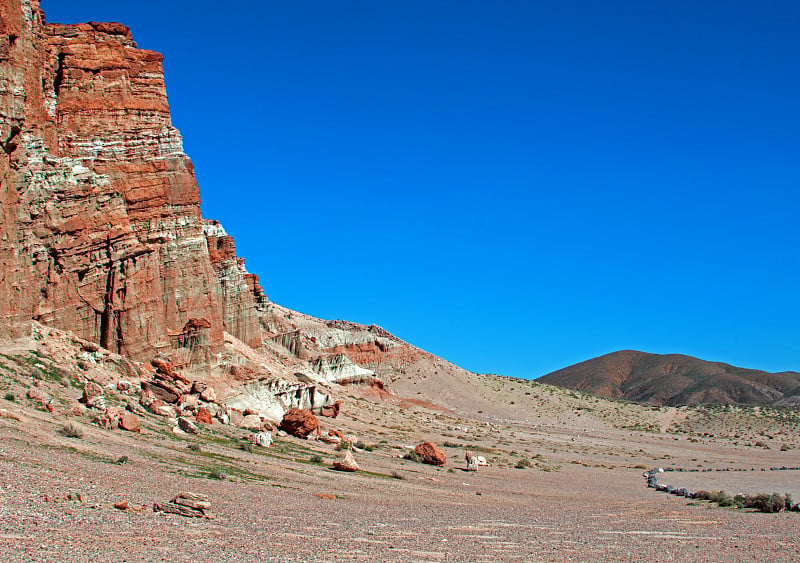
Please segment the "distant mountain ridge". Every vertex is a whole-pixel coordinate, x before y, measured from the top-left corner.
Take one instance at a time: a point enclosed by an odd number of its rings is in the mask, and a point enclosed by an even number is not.
[[[800,405],[800,372],[771,373],[758,370],[741,368],[718,362],[712,362],[680,354],[654,354],[630,350],[623,350],[595,358],[561,369],[540,377],[536,381],[612,399],[622,399],[642,403],[672,406],[707,404],[778,405]]]

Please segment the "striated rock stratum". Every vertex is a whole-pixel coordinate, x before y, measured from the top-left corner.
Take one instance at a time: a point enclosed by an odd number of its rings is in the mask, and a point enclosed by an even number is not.
[[[249,410],[277,422],[289,408],[334,409],[336,385],[357,385],[377,399],[403,402],[385,389],[392,381],[414,373],[423,379],[429,371],[460,378],[464,371],[403,342],[381,329],[342,321],[324,321],[285,309],[269,301],[256,276],[247,272],[232,239],[218,222],[201,217],[200,193],[191,162],[183,152],[181,135],[172,125],[160,53],[137,48],[128,27],[119,23],[88,23],[69,25],[47,22],[37,0],[0,0],[0,325],[1,336],[31,337],[33,325],[66,331],[109,352],[148,365],[151,360],[166,361],[208,385],[206,401],[224,401],[242,411]]]

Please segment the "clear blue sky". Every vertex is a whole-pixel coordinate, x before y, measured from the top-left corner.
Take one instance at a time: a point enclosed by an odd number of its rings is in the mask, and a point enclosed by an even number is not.
[[[42,0],[49,22],[120,21],[130,26],[140,47],[163,52],[174,123],[181,131],[200,183],[204,216],[221,220],[273,301],[316,316],[379,324],[402,338],[471,370],[530,378],[619,348],[688,355],[771,371],[800,370],[800,234],[800,3],[795,0],[568,0],[554,1],[322,0],[202,2]]]

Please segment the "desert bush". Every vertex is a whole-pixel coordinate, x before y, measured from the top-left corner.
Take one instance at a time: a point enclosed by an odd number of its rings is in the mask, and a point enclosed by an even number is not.
[[[123,465],[129,461],[129,459],[126,455],[122,455],[115,460],[115,463],[119,465]]]
[[[734,499],[728,495],[724,491],[720,491],[718,498],[715,502],[721,507],[729,507],[734,505]]]
[[[190,451],[197,452],[201,452],[202,450],[201,446],[195,443],[191,443],[186,446]]]
[[[415,452],[413,451],[408,451],[403,457],[403,459],[416,462],[419,463],[423,463],[423,457]]]
[[[323,462],[323,460],[322,456],[314,454],[308,460],[312,463],[318,464]]]
[[[226,479],[226,477],[225,473],[220,470],[216,468],[212,469],[208,472],[208,477],[212,479],[218,480],[222,480]]]
[[[786,502],[785,497],[776,493],[769,494],[767,493],[761,493],[753,495],[749,495],[744,499],[743,508],[752,508],[758,511],[766,513],[774,513],[779,512],[785,508]]]
[[[721,500],[730,499],[732,506],[733,499],[723,491],[717,491],[719,492],[702,490],[696,493],[696,498],[702,500],[706,500],[712,502],[719,503]]]
[[[5,392],[4,398],[6,401],[15,402],[16,400],[16,398],[13,392],[7,392],[6,394]]]
[[[335,449],[338,451],[348,450],[352,450],[352,448],[353,444],[345,440],[342,440],[337,444]]]
[[[69,422],[62,426],[59,432],[62,436],[79,439],[83,439],[83,431],[81,427],[71,422]]]
[[[524,458],[521,458],[523,459],[519,459],[514,467],[517,469],[523,469],[531,467],[531,463],[528,459]]]

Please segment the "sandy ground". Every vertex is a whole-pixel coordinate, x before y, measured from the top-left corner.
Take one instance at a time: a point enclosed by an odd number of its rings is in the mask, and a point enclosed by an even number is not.
[[[525,381],[455,372],[421,374],[392,390],[418,402],[387,400],[360,388],[341,388],[342,412],[337,419],[321,419],[323,429],[355,435],[362,446],[354,454],[363,471],[343,474],[330,468],[338,453],[332,445],[290,437],[278,438],[272,448],[242,448],[250,432],[216,423],[196,436],[175,434],[168,420],[151,414],[142,418],[142,434],[100,429],[91,422],[96,413],[76,414],[73,408],[81,390],[50,373],[49,363],[34,379],[13,360],[24,348],[2,349],[7,375],[0,388],[0,561],[269,561],[492,562],[535,561],[795,561],[800,547],[800,513],[761,514],[677,497],[646,488],[643,471],[657,466],[667,469],[659,482],[689,489],[790,493],[800,501],[800,471],[760,471],[774,467],[800,467],[797,409],[672,409],[611,402]],[[213,519],[191,519],[152,511],[154,503],[165,503],[184,490],[208,495]],[[441,446],[448,458],[442,469],[401,458],[415,445],[428,439]],[[463,471],[465,449],[485,456],[491,465],[474,474]],[[53,399],[53,413],[26,397],[31,385]],[[67,421],[83,429],[81,438],[66,438],[59,431]],[[137,397],[106,390],[108,402],[119,405]],[[123,500],[142,509],[126,513],[113,506]],[[439,403],[438,409],[424,407],[427,400]]]
[[[331,471],[330,462],[337,454],[329,445],[290,438],[281,439],[270,450],[242,451],[237,444],[242,435],[218,427],[199,437],[174,437],[159,419],[148,420],[141,436],[87,426],[82,439],[60,437],[58,416],[17,406],[24,422],[0,418],[0,558],[4,561],[420,561],[668,561],[751,560],[794,561],[800,545],[800,513],[765,514],[718,508],[646,489],[641,466],[686,465],[700,455],[712,465],[737,465],[748,461],[800,463],[795,452],[759,452],[738,451],[727,446],[676,442],[671,435],[600,430],[534,429],[506,423],[487,437],[510,443],[486,455],[498,463],[475,474],[461,471],[463,450],[448,447],[449,464],[441,469],[400,459],[404,445],[388,443],[372,452],[355,452],[364,472],[349,474]],[[662,482],[692,487],[731,490],[796,490],[800,472],[754,472],[666,473]],[[393,409],[381,428],[409,426],[408,438],[446,432],[456,416],[440,419],[424,409]],[[184,490],[207,494],[212,501],[213,520],[190,519],[152,512],[152,502],[164,502]],[[382,411],[380,404],[358,410],[359,400],[351,398],[346,405],[356,416],[324,422],[346,431],[364,431]],[[519,470],[504,462],[507,452],[527,449],[541,462]],[[113,508],[113,503],[125,500],[146,508],[129,514]],[[202,474],[208,465],[224,469],[228,477],[219,481]],[[307,462],[315,452],[324,458],[322,465]],[[114,463],[123,454],[129,459],[123,464]],[[186,448],[197,443],[199,452]]]

